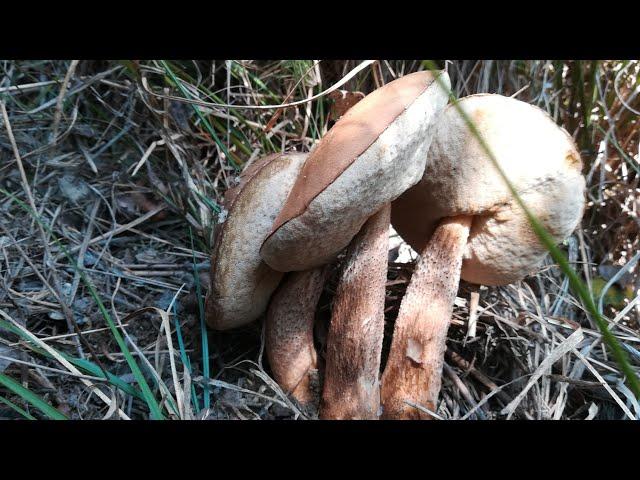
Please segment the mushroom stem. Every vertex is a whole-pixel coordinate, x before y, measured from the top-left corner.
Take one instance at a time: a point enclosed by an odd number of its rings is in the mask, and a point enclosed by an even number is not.
[[[386,419],[431,419],[429,415],[407,403],[418,404],[435,413],[437,400],[440,389],[447,333],[450,324],[453,306],[459,283],[463,254],[469,233],[472,217],[464,215],[445,219],[439,225],[421,254],[401,304],[394,331],[391,349],[382,379],[381,395],[383,408],[382,417]]]
[[[314,344],[313,332],[316,306],[319,300],[329,270],[326,266],[304,271],[289,273],[272,298],[267,313],[265,329],[265,344],[267,357],[274,377],[278,384],[304,407],[317,406],[319,398],[317,383],[317,356]]]
[[[377,419],[379,415],[380,397],[379,378],[381,353],[384,325],[384,310],[390,216],[390,203],[383,207],[366,222],[349,246],[345,263],[333,302],[331,323],[328,335],[326,360],[320,419]]]

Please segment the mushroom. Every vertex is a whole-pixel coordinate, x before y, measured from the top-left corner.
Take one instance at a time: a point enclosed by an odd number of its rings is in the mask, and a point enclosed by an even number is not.
[[[388,203],[371,217],[349,245],[340,280],[334,299],[327,345],[326,365],[320,418],[341,420],[348,419],[378,419],[380,407],[380,358],[384,328],[384,312],[385,286],[387,279],[387,253],[389,249],[389,221],[392,208]]]
[[[438,74],[446,85],[450,82],[446,73],[423,71],[404,76],[374,91],[356,104],[341,117],[309,155],[282,209],[274,222],[271,232],[262,245],[260,253],[265,262],[274,269],[282,272],[305,270],[329,263],[346,247],[369,217],[420,180],[425,167],[434,123],[447,101],[447,93],[436,80]]]
[[[361,232],[351,246],[336,297],[329,333],[322,413],[322,418],[376,418],[379,405],[379,364],[384,321],[383,314],[389,222],[389,203],[421,179],[425,166],[434,124],[447,103],[447,92],[439,83],[449,84],[446,72],[417,72],[398,79],[374,91],[352,107],[335,124],[308,157],[260,252],[266,263],[278,271],[297,271],[310,269],[329,263]],[[365,224],[377,212],[375,218]]]
[[[348,248],[340,280],[334,297],[330,329],[328,334],[325,373],[320,418],[327,419],[378,419],[380,404],[379,376],[384,322],[385,287],[387,276],[387,258],[389,239],[390,207],[388,203],[368,220]]]
[[[284,273],[272,269],[263,262],[259,254],[260,245],[269,233],[273,222],[288,194],[307,155],[293,153],[270,155],[254,162],[240,175],[240,183],[225,193],[224,205],[228,212],[226,220],[218,225],[211,263],[211,286],[206,299],[206,321],[211,328],[222,330],[238,327],[254,321],[266,310],[269,299],[281,280]]]
[[[392,223],[397,232],[421,255],[402,302],[396,323],[389,357],[382,379],[383,418],[430,418],[429,414],[411,405],[420,405],[434,413],[440,388],[446,337],[460,277],[468,282],[489,285],[503,285],[518,281],[539,267],[547,252],[532,229],[526,217],[484,149],[456,108],[452,104],[445,109],[438,124],[429,152],[430,160],[420,182],[401,196],[392,206]],[[523,201],[557,242],[561,241],[571,234],[580,221],[584,209],[585,181],[581,173],[582,162],[571,137],[542,110],[523,102],[498,95],[481,94],[459,99],[459,105],[471,120]]]
[[[315,349],[313,343],[313,322],[315,308],[324,284],[325,274],[323,268],[290,274],[278,288],[284,274],[272,269],[261,260],[259,248],[284,202],[307,155],[294,153],[271,155],[255,161],[240,175],[240,183],[226,192],[224,202],[228,211],[226,220],[218,226],[211,267],[211,287],[206,300],[206,320],[210,327],[221,330],[239,327],[260,318],[269,305],[265,327],[265,351],[276,381],[303,406],[311,406],[315,397],[311,379],[317,366]]]
[[[316,307],[322,291],[329,270],[326,266],[299,272],[289,272],[272,297],[267,312],[265,331],[265,345],[267,357],[275,380],[285,392],[295,398],[307,413],[317,407],[319,398],[317,354],[314,344],[313,333]]]

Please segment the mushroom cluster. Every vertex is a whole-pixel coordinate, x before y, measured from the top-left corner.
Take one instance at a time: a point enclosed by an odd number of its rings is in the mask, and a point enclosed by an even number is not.
[[[559,243],[572,233],[583,213],[585,184],[580,157],[570,136],[539,108],[501,95],[475,95],[459,100],[457,106],[447,105],[450,85],[445,71],[409,73],[372,92],[350,107],[309,154],[278,154],[256,161],[242,173],[240,184],[225,194],[226,220],[218,225],[211,267],[211,286],[207,296],[207,323],[214,329],[234,328],[265,316],[266,354],[274,377],[282,389],[310,411],[318,410],[323,419],[427,419],[437,408],[446,339],[459,280],[488,285],[502,285],[518,281],[538,268],[547,253],[485,150],[486,144],[524,202]],[[420,255],[397,316],[387,364],[381,376],[380,369],[384,327],[384,308],[390,224]],[[338,285],[333,299],[322,383],[314,338],[315,310],[327,277],[339,255],[341,267]],[[475,133],[468,125],[467,118],[475,124]]]

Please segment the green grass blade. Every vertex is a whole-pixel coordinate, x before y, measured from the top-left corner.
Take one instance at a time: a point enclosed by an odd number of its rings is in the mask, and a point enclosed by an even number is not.
[[[240,166],[236,164],[227,148],[218,137],[207,118],[202,113],[199,107],[195,104],[191,104],[195,112],[215,142],[225,155],[227,159],[236,171],[240,170]],[[164,60],[159,60],[162,66],[174,85],[178,88],[185,97],[191,99],[192,97],[188,90],[187,90],[177,78],[172,70]]]
[[[113,320],[100,299],[93,285],[83,272],[79,269],[81,277],[85,277],[85,285],[87,286],[92,297],[96,302],[101,313],[108,325],[114,338],[118,344],[137,382],[140,387],[146,402],[150,408],[152,419],[164,419],[161,409],[141,371],[139,366],[131,354],[122,336],[118,330]]]
[[[220,213],[221,211],[221,207],[215,203],[215,202],[198,191],[194,189],[192,191],[206,204],[209,209],[215,213]]]
[[[36,420],[35,418],[23,409],[9,400],[3,397],[0,397],[0,403],[2,403],[8,406],[25,418],[29,420]]]
[[[204,306],[202,300],[201,287],[197,270],[197,264],[194,252],[193,234],[190,225],[189,228],[189,233],[193,257],[193,269],[194,279],[196,286],[196,292],[198,300],[198,306],[200,321],[202,344],[202,348],[203,376],[205,381],[203,382],[204,396],[204,408],[206,409],[210,407],[210,389],[208,385],[208,381],[210,377],[209,348],[208,343],[207,329],[205,321]]]
[[[92,283],[82,268],[78,267],[78,262],[74,259],[66,248],[60,241],[50,227],[43,222],[37,212],[33,212],[29,206],[28,206],[14,195],[0,187],[0,192],[12,198],[21,208],[29,213],[49,234],[53,242],[58,245],[73,267],[79,274],[82,281],[88,289],[92,298],[96,303],[112,334],[124,356],[141,390],[145,400],[150,410],[152,419],[163,419],[165,418],[161,411],[160,407],[143,375],[139,366],[133,357],[109,313],[106,309]]]
[[[107,371],[105,376],[99,366],[87,360],[70,356],[62,352],[59,352],[63,357],[83,372],[93,376],[104,378],[109,383],[118,388],[127,394],[144,401],[144,397],[141,391],[133,386],[125,382],[120,378]]]
[[[483,149],[507,186],[517,203],[523,210],[537,236],[568,279],[573,292],[580,298],[584,306],[595,321],[603,336],[605,343],[611,350],[618,365],[626,377],[628,385],[636,397],[640,399],[640,383],[630,363],[626,352],[615,337],[609,330],[607,324],[598,311],[590,291],[580,279],[569,263],[565,255],[555,244],[554,240],[537,218],[527,207],[504,171],[501,167],[492,151],[473,122],[460,106],[452,91],[445,85],[439,75],[436,79],[440,87],[448,91],[453,106],[463,119],[472,133],[479,141]],[[427,61],[431,69],[438,69],[433,62]]]
[[[138,389],[128,384],[118,377],[109,372],[105,372],[97,365],[85,359],[74,357],[58,350],[56,350],[60,355],[71,363],[84,373],[105,379],[106,381],[125,392],[139,399],[144,400],[144,398]],[[0,318],[0,327],[9,331],[19,336],[28,343],[30,349],[35,352],[49,359],[54,359],[50,353],[36,345],[34,345],[32,339],[28,337],[25,333],[5,320]]]
[[[173,308],[175,329],[182,363],[184,364],[192,376],[192,371],[190,359],[186,352],[184,341],[182,335],[180,323],[178,318],[176,305],[174,302]],[[195,411],[199,412],[200,410],[194,383],[191,384],[192,401]]]
[[[67,420],[67,417],[59,411],[47,403],[40,397],[17,382],[4,374],[0,373],[0,385],[2,385],[20,397],[24,400],[38,409],[48,417],[53,420]]]
[[[251,142],[247,137],[244,130],[249,130],[264,140],[267,136],[263,129],[252,124],[247,123],[246,119],[237,111],[233,116],[239,123],[243,127],[239,129],[231,126],[230,131],[232,143],[249,156],[252,154]],[[193,84],[198,82],[195,79],[182,69],[175,62],[165,61],[177,78],[191,82]],[[199,85],[194,87],[208,99],[223,105],[225,101],[213,92],[208,89],[203,85]],[[212,116],[211,121],[212,126],[221,132],[226,131],[226,126],[218,119]],[[270,91],[268,94],[278,101],[278,97]],[[272,150],[277,151],[274,144],[269,140],[269,144],[273,147]],[[232,72],[236,71],[232,66]]]

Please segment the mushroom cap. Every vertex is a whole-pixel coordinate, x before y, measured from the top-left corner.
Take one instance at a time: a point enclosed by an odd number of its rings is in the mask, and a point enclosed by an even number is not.
[[[282,278],[282,273],[273,270],[261,260],[259,253],[260,245],[271,230],[272,225],[286,198],[307,155],[294,153],[270,155],[256,161],[241,173],[239,184],[225,192],[224,206],[228,212],[226,220],[217,226],[216,237],[211,263],[211,287],[206,300],[206,319],[209,327],[220,330],[238,327],[254,321],[266,310],[269,299]]]
[[[281,271],[304,270],[328,263],[348,244],[369,217],[420,179],[424,170],[434,124],[447,102],[448,90],[441,87],[436,79],[439,75],[445,86],[450,86],[447,73],[423,71],[404,76],[376,90],[357,103],[340,118],[310,154],[272,228],[272,232],[262,245],[261,256],[272,268]]]
[[[474,215],[460,276],[468,282],[489,285],[507,284],[521,279],[539,267],[547,252],[532,229],[526,217],[478,140],[454,106],[449,104],[440,118],[429,152],[429,162],[419,183],[403,194],[392,206],[392,224],[401,236],[417,251],[422,251],[440,220],[449,216]],[[459,104],[473,122],[524,202],[557,242],[561,241],[571,234],[582,218],[585,201],[585,180],[581,173],[582,162],[571,136],[542,110],[519,100],[494,94],[479,94],[460,99]]]

